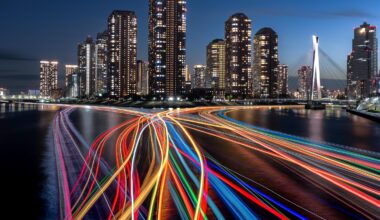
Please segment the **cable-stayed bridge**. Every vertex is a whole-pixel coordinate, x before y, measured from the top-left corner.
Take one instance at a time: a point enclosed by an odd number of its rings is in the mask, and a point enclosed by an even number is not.
[[[300,97],[304,100],[298,100],[298,102],[306,102],[306,108],[311,109],[325,109],[326,104],[349,105],[356,105],[356,100],[335,100],[331,98],[323,98],[322,89],[326,90],[344,90],[347,85],[347,73],[341,65],[340,65],[329,56],[327,52],[320,47],[320,38],[314,35],[312,39],[313,44],[312,51],[307,53],[298,60],[296,65],[289,65],[290,75],[296,73],[299,78],[298,71],[302,66],[305,71],[301,72],[301,78],[297,79],[297,89],[300,93]],[[292,102],[297,100],[288,99],[287,102]]]
[[[316,81],[309,83],[310,87],[314,85],[314,93],[310,93],[313,88],[309,87],[309,99],[311,99],[311,95],[313,95],[313,99],[321,98],[317,91],[323,88],[328,89],[345,89],[347,84],[347,72],[344,67],[336,62],[333,58],[330,57],[324,48],[320,46],[319,42],[319,38],[317,36],[313,36],[313,48],[300,57],[297,61],[289,65],[289,78],[298,78],[297,72],[300,67],[305,66],[310,66],[313,70],[311,74],[318,73],[315,77]],[[294,82],[289,82],[290,86],[298,88],[298,84]],[[310,80],[314,79],[311,75]],[[316,84],[321,83],[318,85]]]

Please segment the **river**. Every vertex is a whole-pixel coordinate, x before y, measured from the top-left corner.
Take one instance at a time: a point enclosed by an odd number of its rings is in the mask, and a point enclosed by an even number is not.
[[[16,104],[10,105],[0,104],[0,140],[1,152],[0,157],[3,191],[5,192],[2,209],[13,214],[19,219],[37,219],[46,218],[46,213],[48,208],[49,198],[46,194],[46,186],[48,175],[46,171],[46,157],[48,150],[47,139],[54,115],[61,107],[38,105],[21,105]],[[297,108],[268,108],[233,111],[228,116],[237,120],[260,127],[310,139],[320,142],[326,142],[378,152],[380,151],[380,124],[371,121],[348,113],[344,110],[338,109],[330,109],[322,111],[314,111]],[[232,145],[224,147],[222,142],[217,142],[218,148],[209,145],[205,148],[208,153],[220,161],[227,161],[226,166],[242,170],[242,174],[254,178],[259,178],[262,173],[264,179],[271,175],[275,175],[279,178],[273,182],[280,182],[279,186],[272,186],[272,189],[282,190],[278,188],[287,184],[302,185],[299,177],[292,180],[275,170],[280,168],[273,161],[268,163],[265,158],[252,155],[245,150],[235,150]],[[82,134],[88,144],[104,131],[120,123],[126,119],[125,115],[104,112],[88,109],[78,109],[71,116],[73,123]],[[225,155],[233,155],[244,160],[255,161],[263,166],[252,176],[250,164],[239,160],[233,161]],[[197,140],[206,146],[210,141],[205,135],[198,135]],[[340,218],[347,217],[339,213],[331,212],[325,217],[330,218]],[[323,195],[317,199],[321,200],[319,212],[325,211],[322,204],[326,203],[327,196]],[[306,190],[297,200],[307,196]],[[310,186],[310,190],[318,190]],[[288,193],[292,197],[292,192]]]

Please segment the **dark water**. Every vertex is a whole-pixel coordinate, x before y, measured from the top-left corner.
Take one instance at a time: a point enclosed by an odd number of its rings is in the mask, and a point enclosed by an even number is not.
[[[70,118],[77,129],[83,136],[86,142],[90,145],[93,143],[96,138],[104,132],[117,125],[131,118],[131,116],[123,114],[117,114],[109,112],[89,110],[90,109],[78,109],[71,114]],[[116,139],[117,135],[112,136],[104,149],[103,156],[109,164],[115,164],[115,148],[113,144],[116,143]]]
[[[44,170],[46,169],[46,157],[48,153],[47,139],[50,127],[54,117],[60,108],[59,107],[16,104],[10,105],[0,104],[0,170],[2,175],[1,180],[2,193],[1,197],[3,201],[0,210],[4,213],[9,213],[17,219],[44,219],[47,211],[45,190],[48,177]],[[73,112],[70,117],[80,133],[88,144],[91,144],[95,138],[103,132],[125,120],[129,116],[104,112],[81,109]]]
[[[269,193],[273,191],[288,199],[293,203],[298,205],[294,206],[287,201],[280,198],[278,199],[311,219],[315,219],[315,217],[302,209],[299,209],[299,205],[306,209],[318,214],[320,218],[329,219],[360,219],[356,212],[329,194],[324,190],[311,183],[312,181],[328,188],[328,183],[312,176],[307,174],[310,180],[307,180],[296,171],[293,170],[294,164],[281,161],[267,155],[219,139],[213,138],[198,132],[193,132],[199,144],[205,149],[208,154],[227,167],[252,180],[251,184],[265,192]],[[266,109],[248,110],[242,110],[233,112],[228,114],[232,118],[257,126],[319,141],[327,142],[367,149],[378,152],[380,149],[380,124],[371,121],[360,117],[349,114],[342,110],[311,111],[302,109],[278,109],[264,108]],[[336,192],[340,192],[335,187],[330,190],[337,190]],[[260,210],[257,206],[254,210]],[[359,203],[359,200],[352,203]]]
[[[45,138],[52,119],[57,109],[45,107],[38,107],[34,105],[0,105],[0,106],[0,160],[2,201],[1,210],[3,217],[8,216],[15,216],[11,219],[36,219],[40,217],[44,211],[40,193],[43,189],[44,175],[42,168],[43,155],[46,150]]]
[[[44,216],[45,207],[41,196],[46,178],[42,167],[47,147],[45,141],[53,118],[59,108],[31,105],[0,105],[0,145],[1,151],[0,155],[2,194],[2,213],[12,213],[16,219],[38,219]],[[298,109],[263,109],[261,110],[247,110],[231,113],[229,116],[242,121],[270,129],[323,141],[378,151],[380,147],[380,125],[366,119],[348,114],[343,110],[310,111]],[[293,176],[284,176],[278,165],[262,155],[256,155],[246,150],[214,140],[199,134],[196,139],[201,145],[208,146],[206,150],[219,161],[224,163],[231,168],[235,168],[243,174],[254,179],[262,178],[265,182],[265,175],[276,176],[272,188],[279,191],[283,184],[292,184],[301,188],[309,187]],[[82,134],[84,138],[89,144],[101,133],[129,117],[124,115],[82,109],[74,112],[71,116],[74,124]],[[289,197],[299,196],[301,201],[304,197],[314,197],[307,194],[308,190],[304,190],[304,194],[289,192]],[[331,213],[326,217],[343,217],[339,214]],[[324,212],[324,205],[322,201],[319,211]],[[257,168],[255,174],[251,173],[253,165]],[[111,151],[108,155],[113,158]],[[327,198],[317,198],[313,198],[322,200]],[[310,186],[310,190],[316,190]],[[246,161],[256,161],[252,163]]]
[[[303,109],[271,108],[269,109],[243,110],[230,113],[229,116],[233,118],[256,126],[308,138],[315,140],[320,141],[349,146],[375,151],[380,151],[380,124],[364,118],[348,113],[344,110],[338,109],[328,109],[324,111],[307,110]]]

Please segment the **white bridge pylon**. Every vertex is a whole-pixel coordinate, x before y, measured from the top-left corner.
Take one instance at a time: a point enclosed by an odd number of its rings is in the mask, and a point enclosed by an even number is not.
[[[319,37],[313,35],[313,69],[311,94],[310,95],[310,100],[317,100],[322,98],[321,89],[320,70],[319,50]]]

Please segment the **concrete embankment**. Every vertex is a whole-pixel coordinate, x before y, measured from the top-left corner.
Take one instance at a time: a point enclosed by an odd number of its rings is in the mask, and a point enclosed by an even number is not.
[[[380,122],[380,113],[374,113],[366,111],[360,111],[351,109],[347,109],[347,112],[369,119],[377,122]]]

